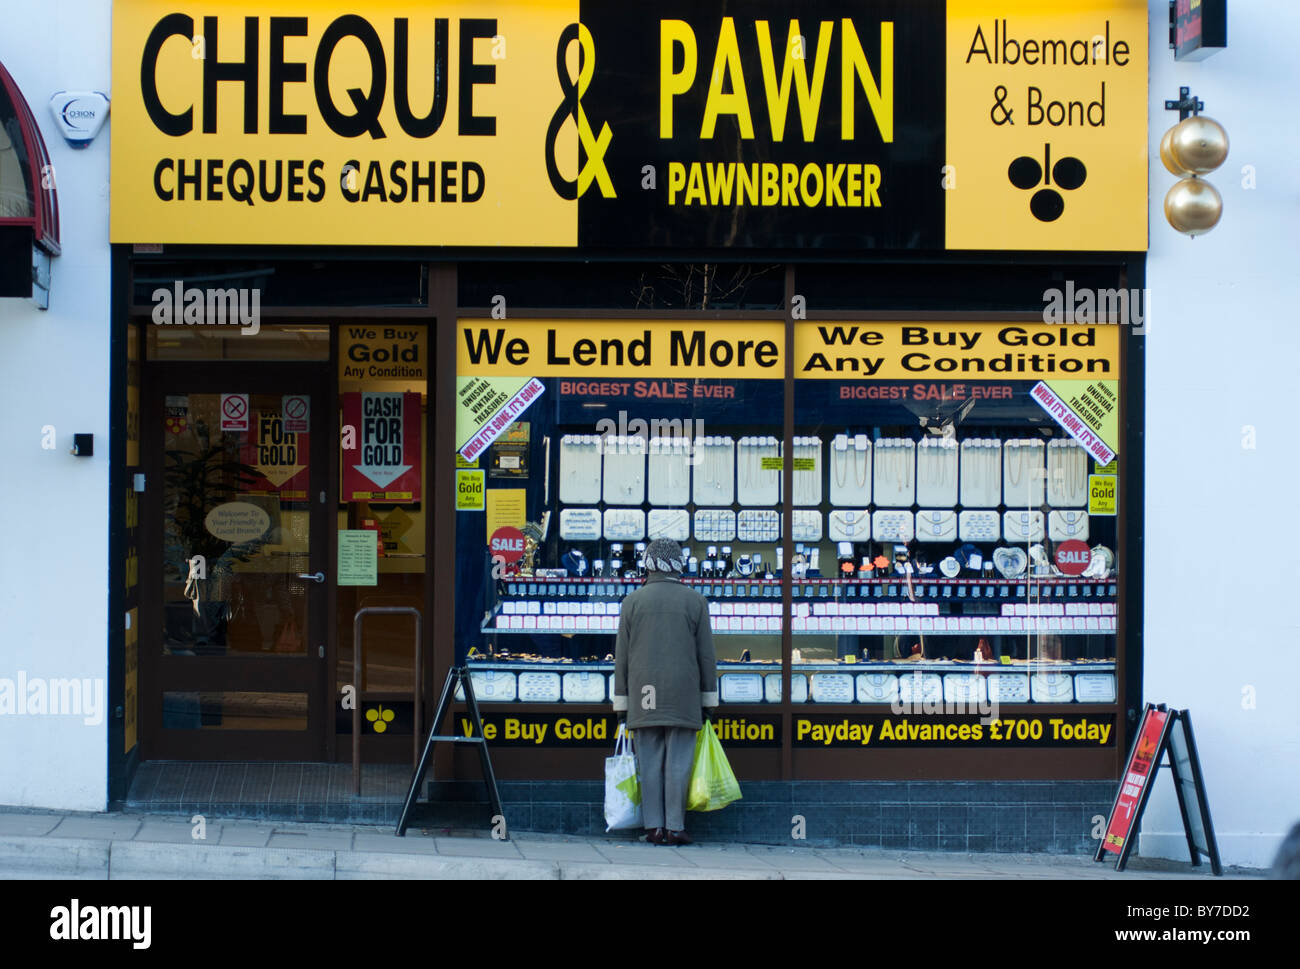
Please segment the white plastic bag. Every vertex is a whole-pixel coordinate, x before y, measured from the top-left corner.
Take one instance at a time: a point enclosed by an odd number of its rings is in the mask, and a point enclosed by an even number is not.
[[[605,760],[605,793],[604,814],[607,824],[607,832],[617,829],[640,828],[643,824],[640,788],[631,741],[624,724],[619,724],[614,755]]]

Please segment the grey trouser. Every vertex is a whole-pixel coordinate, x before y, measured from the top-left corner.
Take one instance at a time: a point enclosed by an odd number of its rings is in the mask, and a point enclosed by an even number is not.
[[[685,807],[694,754],[697,731],[689,728],[669,727],[641,727],[634,730],[634,748],[641,791],[644,824],[647,829],[662,828],[678,831],[685,830]]]

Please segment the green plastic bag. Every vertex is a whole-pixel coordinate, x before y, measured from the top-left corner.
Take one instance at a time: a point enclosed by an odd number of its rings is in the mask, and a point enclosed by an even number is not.
[[[742,797],[740,788],[711,722],[706,721],[697,735],[692,772],[688,789],[687,810],[705,812],[718,810]]]

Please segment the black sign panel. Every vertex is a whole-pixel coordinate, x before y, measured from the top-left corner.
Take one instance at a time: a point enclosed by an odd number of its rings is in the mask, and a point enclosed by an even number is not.
[[[520,747],[543,748],[568,747],[604,747],[612,751],[617,730],[617,717],[612,714],[563,714],[521,711],[499,712],[482,712],[484,731],[489,747]],[[724,748],[755,747],[779,747],[781,741],[779,717],[718,715],[714,719],[715,730]],[[473,723],[468,713],[456,713],[453,733],[464,736],[473,736]]]
[[[919,702],[913,712],[838,716],[795,716],[793,745],[798,748],[871,750],[921,747],[1040,748],[1110,749],[1115,745],[1115,715],[1086,711],[1068,714],[1035,714],[1002,717],[942,713],[942,703],[934,713],[925,712]]]
[[[1227,0],[1178,0],[1171,11],[1173,36],[1172,41],[1175,51],[1175,59],[1179,61],[1193,61],[1205,59],[1227,46]]]
[[[870,3],[823,0],[797,6],[765,0],[710,6],[674,0],[651,5],[583,2],[580,14],[597,67],[579,103],[591,134],[580,157],[591,181],[579,192],[581,246],[624,246],[634,235],[645,246],[692,247],[942,249],[944,245],[945,3],[941,0],[880,0]],[[602,165],[618,195],[601,190]],[[607,144],[599,140],[605,123],[612,129]]]

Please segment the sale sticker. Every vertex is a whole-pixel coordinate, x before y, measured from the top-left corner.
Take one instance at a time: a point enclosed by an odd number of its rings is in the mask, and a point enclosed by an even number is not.
[[[412,392],[352,392],[343,394],[343,419],[346,445],[351,437],[352,447],[344,452],[343,501],[397,501],[409,503],[421,500],[421,394]]]

